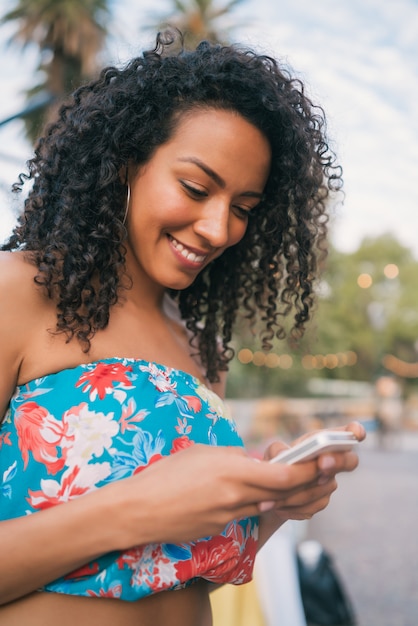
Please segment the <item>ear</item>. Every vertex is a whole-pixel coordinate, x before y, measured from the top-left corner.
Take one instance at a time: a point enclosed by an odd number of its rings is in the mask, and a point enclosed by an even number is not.
[[[119,177],[120,181],[123,185],[127,185],[128,184],[129,176],[129,169],[130,169],[128,164],[122,166],[119,171]]]

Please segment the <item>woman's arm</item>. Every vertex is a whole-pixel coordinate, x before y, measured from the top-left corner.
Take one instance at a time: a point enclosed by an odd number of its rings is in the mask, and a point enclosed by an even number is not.
[[[0,563],[0,604],[19,598],[107,552],[128,549],[135,545],[157,542],[180,543],[220,533],[231,520],[256,515],[261,502],[272,500],[284,503],[305,484],[315,481],[316,470],[311,463],[308,467],[281,467],[266,463],[257,463],[238,448],[204,446],[197,444],[151,465],[139,474],[108,485],[89,494],[28,516],[0,522],[0,544],[3,548]]]
[[[238,448],[211,447],[197,444],[151,465],[141,473],[106,486],[70,501],[28,516],[0,523],[0,544],[3,550],[0,565],[0,603],[5,603],[22,596],[67,573],[106,552],[127,549],[135,545],[157,542],[181,543],[205,536],[219,534],[230,520],[256,515],[264,502],[275,501],[278,512],[272,525],[272,512],[264,516],[264,526],[270,534],[284,521],[283,517],[298,519],[297,515],[309,516],[324,506],[330,495],[332,482],[321,486],[322,474],[313,462],[290,466],[256,462]],[[331,472],[350,469],[350,462],[341,458]]]

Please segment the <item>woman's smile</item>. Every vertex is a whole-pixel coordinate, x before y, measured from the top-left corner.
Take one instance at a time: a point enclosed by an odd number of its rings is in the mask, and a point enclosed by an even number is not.
[[[183,244],[170,235],[168,235],[168,238],[176,252],[176,256],[180,255],[184,260],[189,262],[192,266],[199,266],[203,264],[209,255],[204,253],[199,253],[199,251]]]

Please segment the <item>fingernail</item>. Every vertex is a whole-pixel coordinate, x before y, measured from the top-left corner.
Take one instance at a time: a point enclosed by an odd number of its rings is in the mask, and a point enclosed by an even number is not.
[[[318,479],[317,480],[317,485],[322,486],[320,485],[325,485],[330,479],[331,478],[325,475],[320,475]]]
[[[319,466],[324,470],[328,470],[333,468],[336,466],[336,462],[333,456],[327,455],[323,456],[322,456],[319,462]]]
[[[262,513],[272,510],[276,504],[275,501],[266,501],[259,503],[258,506],[259,511]]]

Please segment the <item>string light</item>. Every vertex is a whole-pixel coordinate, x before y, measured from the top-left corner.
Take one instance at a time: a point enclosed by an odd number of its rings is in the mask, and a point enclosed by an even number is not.
[[[367,273],[363,273],[358,276],[357,280],[357,284],[358,284],[360,288],[365,289],[370,288],[373,282],[371,275]]]
[[[398,358],[393,355],[385,355],[382,360],[382,362],[386,369],[387,369],[398,376],[404,378],[418,378],[418,362],[414,363],[410,363],[402,360]]]
[[[397,265],[393,264],[387,264],[384,268],[383,272],[384,272],[385,277],[389,279],[393,279],[397,277],[399,274],[399,269]]]
[[[349,366],[354,366],[357,362],[357,354],[351,350],[344,352],[340,352],[335,354],[329,353],[325,355],[319,354],[313,355],[309,354],[305,355],[301,358],[301,364],[303,368],[307,370],[334,369]],[[288,354],[284,354],[280,355],[273,352],[265,353],[261,351],[253,351],[248,348],[241,348],[236,355],[241,364],[246,365],[251,363],[258,367],[289,369],[294,366],[294,358]]]

